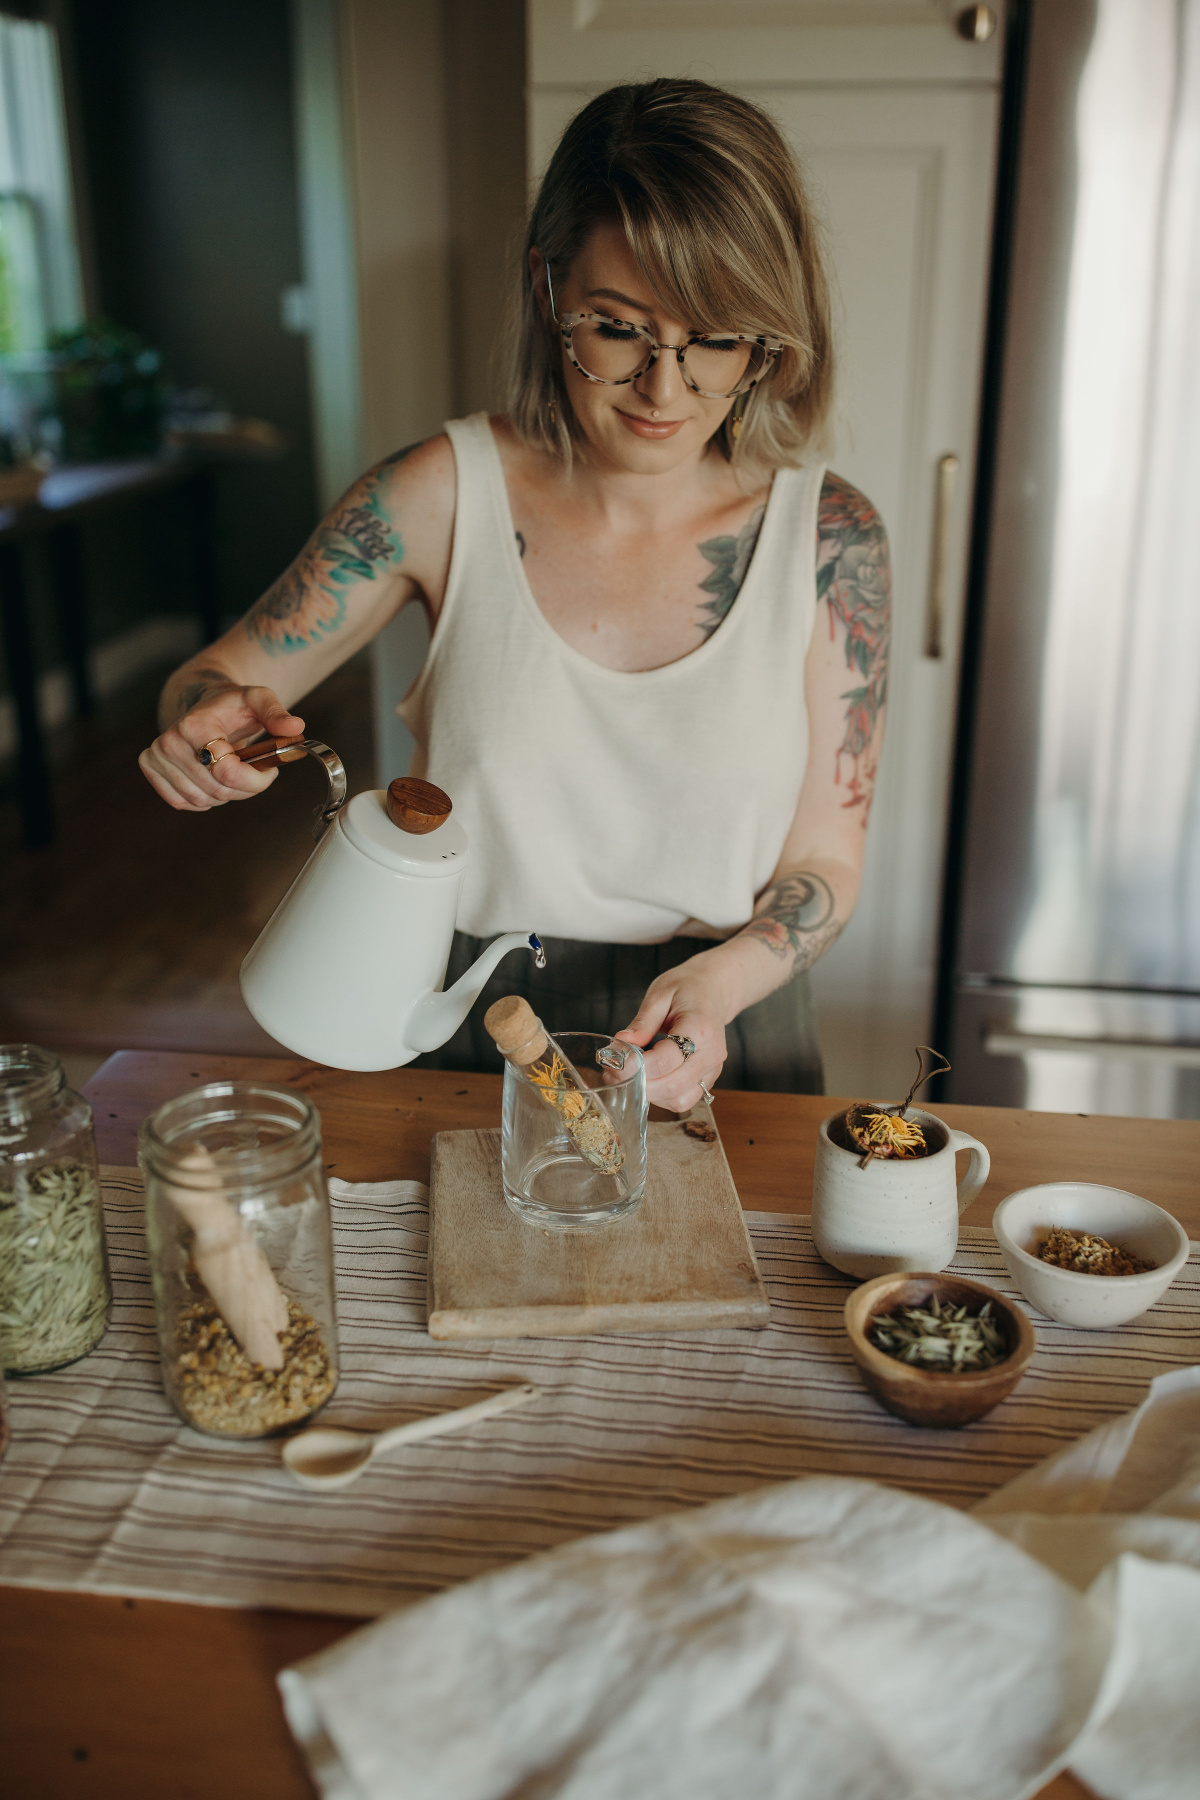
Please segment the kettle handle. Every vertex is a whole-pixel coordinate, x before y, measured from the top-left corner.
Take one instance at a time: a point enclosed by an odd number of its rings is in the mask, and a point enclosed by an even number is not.
[[[277,767],[310,756],[322,763],[328,780],[328,796],[316,811],[313,835],[318,839],[343,805],[347,795],[347,779],[344,767],[336,752],[320,741],[303,737],[268,737],[236,749],[235,754],[240,761],[264,770]]]

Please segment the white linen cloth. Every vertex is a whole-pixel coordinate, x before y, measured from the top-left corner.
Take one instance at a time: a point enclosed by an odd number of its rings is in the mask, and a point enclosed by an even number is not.
[[[1200,1367],[1159,1376],[1141,1408],[1097,1430],[989,1498],[971,1515],[867,1482],[830,1476],[796,1481],[573,1544],[477,1580],[378,1622],[279,1678],[289,1719],[326,1800],[723,1800],[1024,1800],[1067,1766],[1106,1800],[1195,1800],[1200,1787]]]

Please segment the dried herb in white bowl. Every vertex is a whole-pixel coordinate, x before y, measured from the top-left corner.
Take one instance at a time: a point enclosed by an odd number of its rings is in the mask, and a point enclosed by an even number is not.
[[[1141,1260],[1130,1252],[1101,1236],[1054,1225],[1037,1252],[1040,1259],[1048,1264],[1074,1272],[1113,1277],[1144,1273],[1157,1267],[1154,1263]]]

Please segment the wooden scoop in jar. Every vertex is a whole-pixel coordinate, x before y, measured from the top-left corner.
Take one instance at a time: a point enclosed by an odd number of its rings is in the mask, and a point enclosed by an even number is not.
[[[288,1326],[288,1304],[263,1251],[222,1191],[219,1171],[210,1152],[200,1148],[180,1158],[179,1167],[193,1175],[197,1186],[167,1185],[169,1199],[194,1232],[192,1255],[197,1274],[229,1330],[248,1357],[262,1367],[279,1371],[285,1363],[279,1336]]]

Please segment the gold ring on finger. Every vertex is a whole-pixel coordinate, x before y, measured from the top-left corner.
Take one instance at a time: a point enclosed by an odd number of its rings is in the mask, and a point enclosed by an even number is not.
[[[234,748],[221,753],[221,755],[211,759],[207,766],[211,769],[215,767],[219,762],[227,757],[236,755]]]
[[[208,741],[202,749],[196,752],[197,760],[205,767],[209,767],[221,759],[212,755],[212,745],[226,740],[222,734],[212,740]],[[222,755],[230,754],[232,752],[226,752]]]

